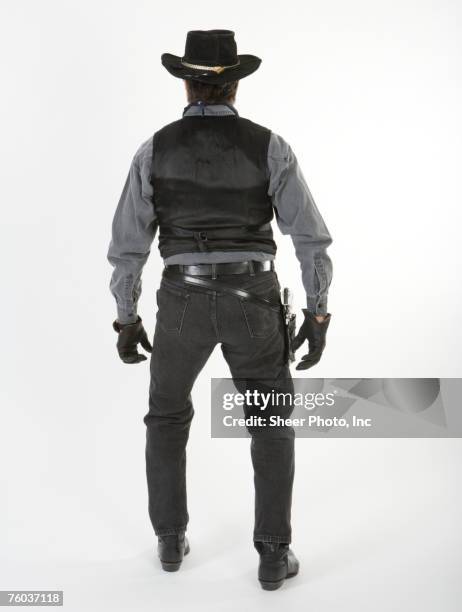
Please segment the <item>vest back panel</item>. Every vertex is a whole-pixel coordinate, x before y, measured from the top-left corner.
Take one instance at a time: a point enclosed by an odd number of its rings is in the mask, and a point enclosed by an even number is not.
[[[270,224],[273,214],[272,202],[267,194],[269,177],[267,158],[270,130],[241,117],[231,115],[227,116],[187,116],[166,126],[154,134],[153,142],[153,158],[151,172],[151,181],[153,188],[153,201],[159,224],[159,246],[162,257],[187,252],[225,250],[263,251],[274,254],[276,250]]]

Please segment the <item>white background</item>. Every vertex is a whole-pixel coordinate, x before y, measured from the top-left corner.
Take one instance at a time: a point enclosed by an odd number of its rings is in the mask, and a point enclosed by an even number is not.
[[[2,270],[1,505],[0,589],[64,589],[67,610],[158,609],[251,609],[376,610],[457,610],[462,598],[457,566],[461,564],[460,440],[298,441],[294,517],[294,547],[302,563],[302,574],[273,595],[260,591],[255,579],[257,557],[251,546],[252,484],[247,440],[211,440],[209,436],[209,378],[229,375],[217,350],[194,387],[196,418],[192,429],[189,458],[191,556],[177,575],[166,575],[159,570],[146,509],[143,417],[147,409],[148,363],[129,368],[118,361],[111,323],[116,311],[107,287],[111,271],[106,259],[111,220],[134,152],[157,128],[178,118],[186,104],[182,82],[169,75],[159,63],[162,51],[182,54],[187,29],[229,28],[235,30],[239,51],[263,57],[261,69],[241,83],[236,104],[240,114],[271,128],[291,144],[335,242],[329,250],[335,266],[328,310],[333,313],[328,346],[320,366],[305,375],[320,377],[461,377],[460,184],[461,122],[461,7],[456,1],[245,2],[41,1],[2,1],[0,18],[2,219],[0,242]],[[151,335],[155,318],[155,295],[162,264],[155,246],[145,272],[140,311]],[[290,239],[279,237],[278,272],[282,282],[295,288],[298,308],[305,299]]]

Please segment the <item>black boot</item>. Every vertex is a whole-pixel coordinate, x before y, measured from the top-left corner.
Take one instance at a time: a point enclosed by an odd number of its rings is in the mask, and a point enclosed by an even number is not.
[[[289,547],[289,544],[284,544],[255,542],[255,547],[260,555],[260,560],[258,572],[258,578],[263,589],[266,590],[275,590],[281,587],[285,579],[295,576],[299,570],[299,563],[293,552]]]
[[[163,570],[171,572],[178,571],[183,560],[184,555],[188,554],[190,550],[188,541],[184,533],[176,535],[158,536],[158,554]]]

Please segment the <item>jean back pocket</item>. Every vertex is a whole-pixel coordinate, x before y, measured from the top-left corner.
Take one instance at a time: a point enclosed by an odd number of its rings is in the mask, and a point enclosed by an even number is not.
[[[190,296],[186,290],[175,287],[162,281],[160,286],[156,294],[156,299],[158,308],[157,315],[157,323],[167,332],[180,334],[182,329],[183,323],[188,305]]]

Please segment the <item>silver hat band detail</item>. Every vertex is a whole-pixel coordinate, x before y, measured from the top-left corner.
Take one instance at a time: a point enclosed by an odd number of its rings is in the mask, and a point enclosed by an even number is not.
[[[236,64],[225,66],[209,66],[193,64],[186,62],[181,59],[181,63],[186,67],[194,69],[210,71],[214,72],[218,75],[228,68],[236,67],[240,64],[240,60]]]

